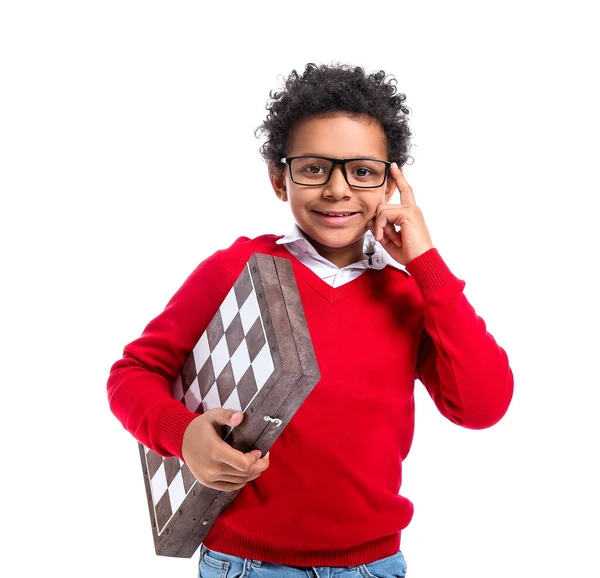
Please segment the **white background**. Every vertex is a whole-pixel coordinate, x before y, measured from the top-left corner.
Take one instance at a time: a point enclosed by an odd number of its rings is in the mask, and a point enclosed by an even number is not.
[[[137,445],[109,411],[105,387],[109,369],[127,343],[137,337],[201,260],[241,236],[289,232],[292,222],[288,206],[275,200],[253,131],[263,121],[268,94],[294,68],[302,71],[306,63],[340,61],[394,74],[411,110],[415,163],[404,170],[437,247],[453,272],[467,283],[465,293],[509,358],[515,377],[515,397],[506,418],[489,430],[466,431],[443,419],[418,383],[415,442],[405,464],[403,493],[415,503],[415,516],[402,538],[410,578],[600,576],[596,561],[598,541],[598,322],[598,164],[599,146],[598,33],[589,2],[269,2],[223,3],[132,1],[5,2],[0,9],[0,165],[2,268],[2,513],[3,575],[195,577],[197,559],[166,559],[154,555]]]

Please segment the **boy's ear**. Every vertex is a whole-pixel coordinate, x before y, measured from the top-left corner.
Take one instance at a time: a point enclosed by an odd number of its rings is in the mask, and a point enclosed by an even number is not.
[[[287,193],[285,179],[285,175],[283,170],[279,170],[269,167],[269,178],[270,180],[276,195],[279,199],[285,202],[287,201]]]

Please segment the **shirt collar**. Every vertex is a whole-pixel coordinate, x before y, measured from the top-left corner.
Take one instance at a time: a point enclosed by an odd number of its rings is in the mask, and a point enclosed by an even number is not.
[[[404,266],[391,258],[389,254],[375,238],[371,231],[367,231],[364,237],[363,244],[363,251],[367,253],[369,249],[374,252],[369,264],[369,259],[361,260],[349,265],[343,268],[362,269],[369,268],[378,269],[382,269],[387,265],[407,272]],[[293,244],[295,248],[298,248],[308,255],[324,263],[336,267],[330,261],[321,256],[306,238],[301,230],[295,222],[291,232],[280,239],[276,240],[276,244]]]

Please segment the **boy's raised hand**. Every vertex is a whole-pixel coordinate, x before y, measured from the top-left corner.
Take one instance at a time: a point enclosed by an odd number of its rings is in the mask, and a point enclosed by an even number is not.
[[[431,238],[420,209],[415,203],[414,195],[412,189],[405,179],[400,169],[393,162],[390,172],[400,193],[401,204],[387,204],[383,203],[378,206],[374,217],[368,224],[369,229],[394,260],[405,266],[411,261],[433,247]],[[399,231],[395,230],[395,225],[400,227]]]
[[[243,414],[230,409],[216,408],[204,413],[190,422],[184,433],[182,444],[182,455],[191,472],[200,483],[208,487],[223,491],[234,491],[242,488],[246,483],[259,477],[263,471],[269,467],[269,451],[261,458],[261,450],[253,450],[247,453],[243,453],[235,449],[222,439],[222,425],[237,426],[243,421]]]

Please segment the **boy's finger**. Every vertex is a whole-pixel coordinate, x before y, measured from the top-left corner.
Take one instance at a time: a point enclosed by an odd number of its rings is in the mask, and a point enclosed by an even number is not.
[[[373,232],[376,240],[381,241],[384,236],[384,231],[385,227],[389,224],[387,218],[386,212],[381,210],[375,219],[374,228]]]
[[[401,236],[399,231],[396,231],[394,226],[392,223],[388,223],[384,230],[384,235],[381,244],[385,246],[391,241],[394,244],[399,247],[402,247],[402,241]]]
[[[384,237],[388,231],[395,232],[394,225],[388,218],[395,218],[394,215],[398,212],[399,208],[397,207],[392,208],[387,208],[381,211],[380,212],[376,219],[375,230],[374,234],[376,239],[379,240]]]
[[[218,461],[219,461],[241,472],[248,472],[249,470],[260,457],[260,451],[254,450],[246,454],[239,451],[230,446],[227,442],[221,440],[223,445],[219,444],[219,450]]]
[[[385,227],[385,233],[389,238],[395,242],[401,240],[400,232],[396,230],[394,225],[393,224],[388,222]]]
[[[396,163],[393,163],[391,168],[392,174],[397,185],[399,191],[401,204],[405,205],[416,204],[412,187],[408,183],[405,178],[402,172],[398,167]]]

